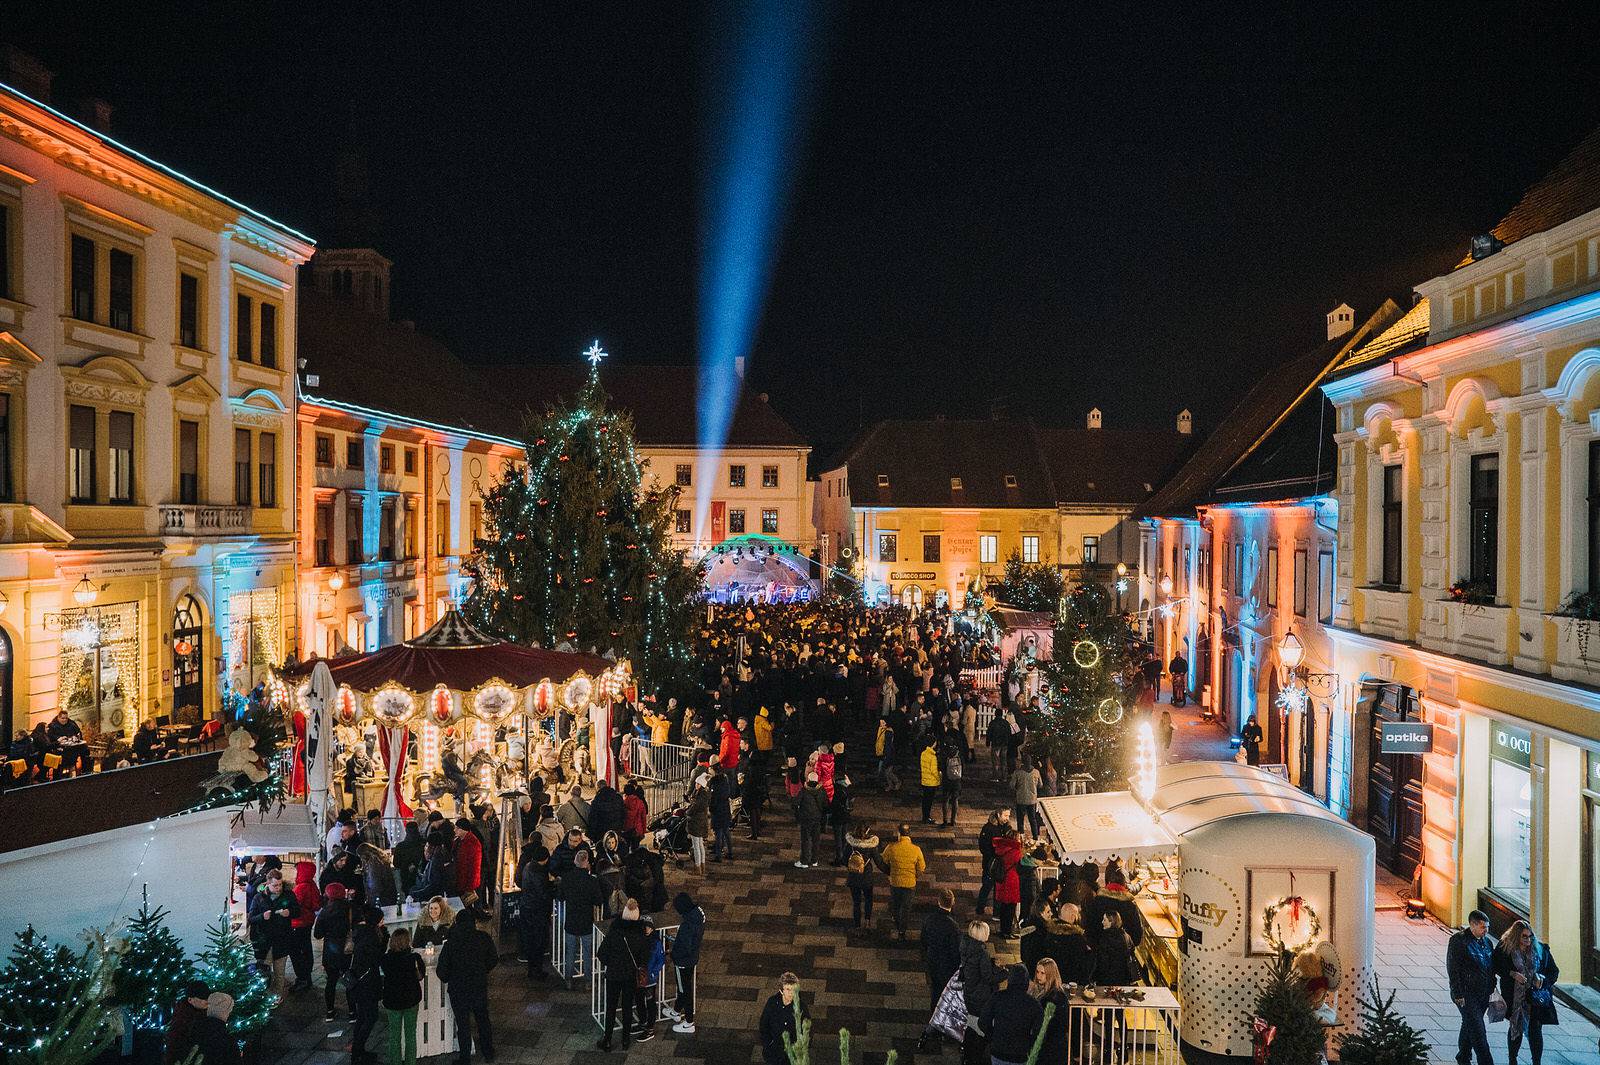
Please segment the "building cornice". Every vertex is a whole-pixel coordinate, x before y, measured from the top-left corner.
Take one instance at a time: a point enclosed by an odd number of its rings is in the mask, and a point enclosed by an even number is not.
[[[303,417],[315,415],[315,407],[367,421],[380,421],[399,427],[407,427],[439,433],[462,442],[475,441],[502,445],[521,451],[525,446],[523,442],[497,435],[393,413],[314,395],[302,393],[299,398],[299,407]]]
[[[1600,292],[1591,292],[1486,328],[1449,338],[1344,378],[1324,383],[1323,391],[1335,405],[1358,398],[1378,395],[1386,384],[1395,382],[1390,391],[1421,386],[1421,382],[1400,375],[1430,379],[1464,368],[1458,365],[1487,354],[1495,355],[1497,362],[1516,357],[1535,345],[1547,334],[1600,319]]]
[[[0,84],[0,133],[63,165],[218,233],[226,232],[284,261],[298,266],[310,259],[316,244],[310,237],[121,144],[10,87]]]

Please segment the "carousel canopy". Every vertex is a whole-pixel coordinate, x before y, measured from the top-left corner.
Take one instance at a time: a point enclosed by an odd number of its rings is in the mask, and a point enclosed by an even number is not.
[[[471,625],[454,607],[434,626],[409,642],[326,663],[339,690],[338,719],[349,721],[358,716],[372,716],[396,725],[424,710],[441,725],[465,714],[495,722],[523,709],[544,717],[557,703],[576,710],[591,700],[617,696],[632,683],[625,667],[595,654],[539,649],[493,639]],[[313,660],[288,673],[291,679],[305,679],[317,663]]]

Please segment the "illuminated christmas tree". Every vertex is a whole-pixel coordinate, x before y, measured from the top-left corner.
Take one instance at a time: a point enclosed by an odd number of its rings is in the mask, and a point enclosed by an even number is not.
[[[115,1002],[128,1010],[133,1026],[139,1029],[164,1029],[174,1006],[182,996],[186,984],[194,978],[194,970],[178,938],[165,924],[167,910],[149,907],[147,887],[140,911],[130,922],[127,936],[128,947],[115,973],[113,984]]]
[[[99,939],[81,954],[49,942],[30,927],[18,934],[5,970],[0,973],[0,1060],[35,1065],[86,1065],[97,1058],[113,1040],[115,1034],[104,999],[118,957]]]
[[[269,982],[257,967],[251,947],[234,934],[227,914],[223,914],[206,929],[207,946],[197,958],[198,975],[213,993],[221,992],[233,997],[234,1005],[228,1027],[237,1034],[243,1035],[265,1026],[272,1012],[272,995]]]
[[[1125,751],[1127,685],[1132,676],[1135,635],[1124,617],[1112,611],[1108,592],[1098,584],[1083,584],[1064,596],[1057,613],[1051,661],[1045,670],[1050,687],[1043,716],[1036,723],[1027,750],[1038,757],[1048,755],[1062,775],[1085,773],[1092,777],[1097,791],[1120,787],[1132,769]]]
[[[560,402],[528,421],[525,465],[513,467],[485,498],[486,534],[462,568],[475,581],[465,609],[475,623],[512,640],[552,647],[568,642],[574,649],[608,651],[634,662],[634,672],[659,687],[685,675],[691,667],[689,644],[700,586],[700,575],[670,543],[678,496],[676,488],[659,489],[646,481],[646,464],[637,454],[631,416],[611,409],[597,370],[604,352],[596,345],[588,352],[592,367],[586,384],[572,403]]]

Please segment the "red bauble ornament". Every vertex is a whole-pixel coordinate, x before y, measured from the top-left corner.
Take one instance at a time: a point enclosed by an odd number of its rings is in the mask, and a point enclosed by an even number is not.
[[[559,457],[559,462],[566,462],[570,460],[570,455],[564,454]]]
[[[520,533],[515,534],[515,539],[519,541],[525,540],[527,534],[518,532]]]
[[[586,585],[593,583],[594,578],[590,577],[586,577],[582,579],[582,583]]]
[[[601,508],[597,510],[597,516],[602,518],[606,517],[608,512],[605,508]]]
[[[631,602],[634,598],[630,595],[622,595],[622,601],[627,602]]]
[[[537,438],[535,442],[535,446],[543,446],[546,442],[546,438],[541,436]]]
[[[568,631],[565,635],[569,638],[575,638],[577,634],[576,631]]]
[[[524,597],[520,594],[514,594],[512,598],[515,601],[522,601]]]
[[[537,501],[539,506],[544,506],[548,505],[549,501],[547,498],[542,498]]]

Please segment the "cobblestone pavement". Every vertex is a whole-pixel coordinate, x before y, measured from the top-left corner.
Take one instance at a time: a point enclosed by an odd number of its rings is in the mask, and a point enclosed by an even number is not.
[[[496,1024],[497,1064],[681,1061],[742,1065],[761,1060],[754,1030],[759,1010],[782,971],[794,969],[812,1006],[819,1061],[832,1060],[837,1030],[849,1028],[859,1062],[876,1065],[894,1048],[903,1064],[958,1059],[953,1046],[938,1054],[916,1054],[915,1042],[928,1015],[928,997],[915,941],[895,941],[882,879],[872,929],[854,930],[842,868],[796,869],[798,833],[781,805],[769,811],[766,839],[752,844],[736,831],[734,861],[711,865],[706,877],[668,867],[668,895],[686,889],[700,901],[709,918],[699,975],[698,1033],[682,1037],[660,1024],[655,1040],[602,1053],[593,1046],[600,1034],[589,1013],[589,990],[528,982],[511,944],[491,979],[491,1007]],[[919,825],[919,793],[913,784],[887,797],[857,767],[857,815],[874,821],[885,836],[897,821],[908,821],[929,862],[911,927],[918,927],[936,886],[957,891],[957,918],[970,913],[981,872],[974,838],[999,790],[986,780],[987,755],[980,752],[957,829]],[[1442,960],[1448,931],[1435,921],[1408,921],[1395,907],[1393,890],[1379,890],[1376,953],[1378,972],[1409,1020],[1427,1034],[1437,1065],[1453,1062],[1458,1018],[1448,995]],[[331,1065],[348,1060],[349,1022],[324,1023],[319,993],[303,993],[284,1004],[265,1035],[261,1065]],[[1596,1028],[1571,1009],[1561,1007],[1561,1026],[1547,1029],[1544,1065],[1600,1065]],[[1173,754],[1176,758],[1231,757],[1222,729],[1178,709]],[[1505,1062],[1505,1025],[1489,1027],[1497,1061]],[[381,1054],[386,1040],[381,1022],[368,1045]]]
[[[625,1046],[619,1036],[609,1055],[594,1048],[600,1033],[590,1016],[588,987],[568,991],[558,982],[530,984],[509,940],[501,964],[491,975],[491,1008],[496,1028],[496,1065],[674,1060],[739,1065],[761,1060],[754,1028],[761,1007],[785,969],[797,972],[812,1012],[820,1062],[833,1059],[837,1029],[849,1028],[857,1062],[880,1063],[892,1047],[906,1065],[941,1059],[939,1054],[916,1054],[914,1045],[930,1012],[915,932],[938,886],[958,891],[957,916],[970,912],[981,873],[975,839],[989,807],[964,802],[957,829],[920,825],[920,792],[911,783],[895,796],[882,795],[863,771],[854,771],[857,817],[872,820],[887,843],[894,823],[907,820],[928,861],[907,943],[894,939],[886,881],[880,876],[872,929],[854,930],[843,868],[795,869],[799,835],[783,806],[769,808],[763,841],[749,842],[743,829],[735,830],[735,860],[709,866],[706,877],[668,867],[668,893],[687,889],[701,904],[709,917],[698,980],[697,1033],[683,1037],[662,1023],[653,1042]],[[320,992],[295,995],[280,1009],[264,1039],[262,1065],[325,1065],[348,1060],[349,1021],[323,1022]],[[963,797],[980,800],[995,787],[977,778],[988,771],[982,752]],[[368,1046],[381,1054],[386,1040],[381,1021]],[[954,1063],[958,1055],[952,1046],[941,1058]]]

